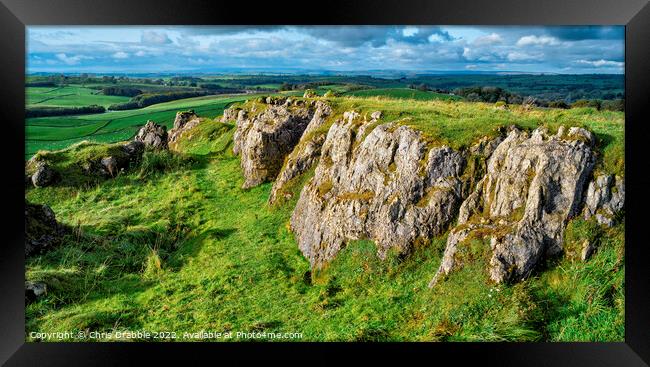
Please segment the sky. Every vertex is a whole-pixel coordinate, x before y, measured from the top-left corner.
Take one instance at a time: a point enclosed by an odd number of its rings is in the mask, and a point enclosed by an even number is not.
[[[204,73],[225,71],[288,72],[312,71],[357,72],[384,70],[415,72],[448,71],[492,71],[537,72],[572,74],[597,73],[624,73],[624,26],[618,26],[322,26],[28,26],[27,31],[27,72],[96,73]]]

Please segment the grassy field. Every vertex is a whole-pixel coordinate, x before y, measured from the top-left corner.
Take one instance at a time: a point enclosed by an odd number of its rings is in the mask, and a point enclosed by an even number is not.
[[[26,87],[26,99],[27,107],[62,107],[85,106],[96,104],[102,106],[107,107],[112,104],[125,102],[129,100],[129,97],[117,96],[109,96],[99,93],[101,91],[79,86],[66,86],[62,87]]]
[[[378,88],[376,89],[358,90],[345,93],[346,96],[365,97],[382,97],[398,99],[432,100],[458,100],[461,98],[452,95],[437,93],[430,91],[423,91],[406,88]]]
[[[425,287],[439,265],[447,235],[435,238],[406,258],[377,259],[372,241],[356,241],[349,244],[326,269],[313,275],[287,227],[297,196],[273,208],[267,204],[271,183],[243,191],[239,158],[231,154],[234,125],[207,121],[195,128],[192,140],[181,143],[181,154],[147,152],[140,167],[113,179],[93,184],[81,183],[81,176],[67,175],[60,186],[28,190],[26,197],[32,202],[50,204],[60,221],[75,228],[64,246],[26,262],[26,279],[48,283],[48,295],[26,309],[26,331],[110,331],[139,330],[176,332],[227,331],[300,332],[303,340],[534,341],[623,341],[624,333],[624,223],[607,230],[580,220],[571,221],[565,240],[576,241],[591,235],[601,238],[599,250],[586,264],[563,258],[550,261],[533,277],[516,285],[491,285],[480,261],[465,267],[433,290]],[[601,170],[620,169],[605,162],[622,159],[623,114],[589,109],[528,111],[514,107],[503,111],[486,104],[370,98],[337,98],[330,100],[338,114],[352,108],[363,113],[382,110],[384,121],[396,120],[422,130],[433,144],[464,146],[497,127],[515,123],[525,128],[582,125],[594,130],[600,140]],[[49,155],[59,168],[76,167],[74,163],[92,149],[101,152],[103,145],[82,145]],[[294,182],[292,189],[297,194],[313,170]]]
[[[162,103],[136,110],[112,111],[100,114],[73,116],[62,116],[26,119],[26,139],[25,158],[28,159],[39,150],[54,150],[61,149],[83,140],[107,143],[126,140],[134,136],[139,128],[145,124],[148,119],[171,128],[177,111],[191,109],[201,116],[212,117],[220,115],[229,104],[247,99],[250,95],[245,96],[211,96],[186,99]]]

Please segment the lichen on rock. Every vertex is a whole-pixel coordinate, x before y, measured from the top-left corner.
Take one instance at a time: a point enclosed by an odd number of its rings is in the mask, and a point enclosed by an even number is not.
[[[625,188],[624,178],[619,176],[610,175],[606,174],[602,174],[592,180],[589,184],[587,191],[585,202],[585,206],[583,215],[585,220],[595,217],[596,221],[600,224],[610,227],[614,225],[616,215],[624,208]]]
[[[176,143],[182,138],[186,131],[188,131],[202,122],[199,117],[195,113],[192,109],[188,111],[183,111],[177,112],[172,128],[169,132],[167,141],[170,148],[175,148]]]
[[[241,155],[241,165],[245,179],[242,188],[249,188],[274,179],[279,172],[287,155],[293,151],[313,117],[316,110],[313,103],[296,106],[292,105],[289,99],[276,98],[268,97],[265,102],[269,104],[261,113],[253,113],[245,109],[239,110],[236,123],[237,127],[234,137],[233,153]]]
[[[367,238],[375,241],[379,256],[383,258],[390,249],[396,249],[400,252],[409,252],[417,240],[431,237],[444,231],[454,216],[460,200],[461,182],[459,178],[465,165],[462,154],[445,146],[429,149],[420,133],[408,127],[387,123],[376,126],[367,136],[357,143],[358,129],[367,122],[357,112],[349,111],[329,129],[314,176],[304,187],[291,218],[291,227],[296,237],[300,249],[314,267],[320,267],[332,259],[347,241]]]
[[[462,265],[456,262],[454,256],[467,233],[479,229],[489,229],[497,223],[509,225],[513,230],[496,234],[487,233],[491,242],[491,255],[488,267],[489,277],[496,282],[525,279],[530,274],[543,256],[556,254],[562,251],[563,231],[567,220],[577,214],[582,201],[582,191],[595,163],[595,155],[592,150],[594,139],[592,133],[580,128],[571,128],[567,137],[556,135],[550,137],[544,128],[539,128],[530,134],[513,127],[509,134],[494,151],[488,161],[487,173],[471,194],[465,199],[459,211],[459,226],[450,232],[441,266],[429,286],[434,286],[439,279]]]

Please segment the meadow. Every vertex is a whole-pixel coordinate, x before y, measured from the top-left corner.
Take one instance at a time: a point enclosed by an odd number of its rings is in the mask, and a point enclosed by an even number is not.
[[[177,111],[191,108],[207,119],[193,130],[193,140],[180,143],[180,153],[146,152],[140,166],[113,179],[90,183],[75,175],[66,176],[62,185],[26,191],[29,202],[50,204],[59,220],[73,228],[64,246],[26,261],[26,279],[48,283],[48,296],[26,307],[26,331],[107,331],[136,330],[185,332],[212,331],[301,332],[304,341],[622,341],[624,337],[624,222],[608,230],[576,218],[568,224],[566,242],[589,237],[600,238],[599,250],[586,264],[563,257],[549,260],[532,278],[514,285],[491,285],[480,261],[464,268],[431,291],[426,286],[439,265],[447,234],[434,238],[406,258],[377,259],[372,241],[352,241],[325,270],[312,273],[287,226],[301,186],[313,174],[311,170],[292,183],[293,197],[273,207],[267,203],[271,182],[243,191],[239,158],[231,153],[234,125],[217,121],[224,107],[251,97],[238,97],[218,99],[206,98],[171,102],[142,109],[98,115],[28,121],[28,137],[56,136],[52,122],[72,129],[65,144],[97,135],[92,131],[105,131],[105,142],[125,139],[148,118],[168,125]],[[385,119],[420,129],[433,144],[447,144],[459,149],[467,146],[481,136],[494,134],[497,127],[515,124],[529,130],[543,125],[552,131],[561,125],[589,127],[597,136],[599,155],[598,171],[623,173],[624,117],[622,112],[598,111],[592,108],[527,110],[518,105],[498,110],[493,104],[381,97],[338,97],[328,99],[338,115],[351,108],[365,114],[380,109]],[[71,167],[91,149],[101,152],[107,145],[87,142],[48,154],[59,168]]]
[[[199,116],[212,117],[220,115],[227,106],[233,102],[245,100],[251,96],[208,96],[180,100],[157,104],[142,109],[119,111],[110,111],[105,113],[88,115],[31,118],[26,120],[26,136],[25,159],[28,159],[39,150],[54,150],[61,149],[84,140],[108,143],[127,140],[135,136],[139,128],[149,120],[154,120],[157,124],[165,125],[169,130],[172,126],[177,111],[193,109]]]
[[[117,96],[112,96],[101,94],[100,91],[76,85],[65,85],[67,86],[44,87],[26,87],[26,107],[61,107],[84,106],[96,104],[102,106],[107,107],[115,103],[119,103],[128,101],[129,97]]]

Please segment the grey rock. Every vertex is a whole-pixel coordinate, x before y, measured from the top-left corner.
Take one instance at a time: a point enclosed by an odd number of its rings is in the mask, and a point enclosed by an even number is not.
[[[138,132],[134,140],[142,142],[145,146],[150,147],[156,149],[167,149],[168,145],[168,134],[165,126],[159,125],[154,122],[149,120]]]
[[[47,294],[47,287],[45,283],[39,282],[25,281],[25,300],[28,304],[33,302],[39,298]]]
[[[583,213],[584,219],[588,220],[593,216],[601,224],[610,227],[615,224],[614,218],[620,211],[624,209],[625,189],[624,177],[603,174],[593,179],[588,186],[585,202],[585,207]]]
[[[441,265],[432,283],[449,274],[455,267],[463,265],[455,262],[455,254],[469,223],[471,231],[479,231],[480,236],[490,238],[492,254],[489,263],[490,278],[497,283],[523,279],[530,275],[541,258],[562,252],[563,233],[566,220],[576,215],[582,200],[583,187],[595,163],[595,156],[591,148],[594,136],[585,131],[575,130],[569,132],[569,139],[565,140],[555,136],[549,136],[543,128],[533,131],[530,135],[515,128],[508,135],[496,148],[488,160],[486,175],[462,204],[459,213],[459,226],[451,231]],[[575,140],[577,133],[581,138]]]
[[[101,159],[100,163],[104,172],[105,176],[115,177],[120,171],[120,170],[124,168],[115,157],[111,156],[109,156]]]
[[[592,256],[596,249],[596,246],[592,243],[587,240],[586,239],[583,243],[581,254],[581,259],[582,261],[586,261]]]
[[[42,253],[55,247],[61,243],[61,237],[66,231],[65,227],[58,223],[52,210],[49,206],[45,205],[31,204],[25,200],[25,256],[28,257],[33,255]]]
[[[359,239],[372,239],[376,242],[378,255],[383,259],[391,248],[401,253],[409,253],[417,241],[429,238],[444,231],[453,219],[460,201],[461,175],[464,165],[463,155],[445,146],[428,149],[420,134],[408,127],[391,124],[378,125],[364,138],[357,143],[355,136],[360,136],[356,130],[360,125],[361,115],[351,110],[330,128],[322,147],[321,156],[313,178],[304,187],[291,218],[291,226],[303,255],[309,259],[312,266],[318,268],[333,259],[347,241]]]
[[[36,162],[36,168],[34,172],[31,177],[32,182],[35,187],[44,187],[49,186],[56,182],[59,177],[58,173],[52,167],[49,163],[42,161]]]
[[[240,110],[242,110],[238,108],[229,108],[225,110],[221,119],[221,122],[231,122],[236,121]],[[265,104],[266,103],[266,99],[261,99],[263,100]]]
[[[241,155],[241,165],[245,180],[242,188],[249,188],[274,179],[278,174],[286,157],[298,143],[315,113],[315,108],[311,106],[299,107],[291,107],[278,104],[279,100],[274,97],[267,97],[269,105],[263,112],[253,115],[244,110],[239,111],[237,121],[237,128],[234,135],[233,153]]]
[[[122,146],[122,149],[126,155],[129,162],[133,163],[139,161],[144,151],[145,146],[143,142],[134,140],[130,142],[126,143]]]
[[[174,122],[173,127],[168,134],[168,146],[173,147],[185,132],[191,129],[200,124],[200,120],[193,110],[189,110],[191,111],[177,112]]]
[[[316,134],[312,133],[321,126],[332,112],[331,107],[320,101],[315,104],[316,110],[311,120],[306,128],[300,141],[288,156],[273,185],[269,200],[271,204],[275,203],[280,196],[285,197],[289,194],[282,191],[287,182],[310,169],[320,156],[322,144],[325,140],[325,133],[320,133]]]

